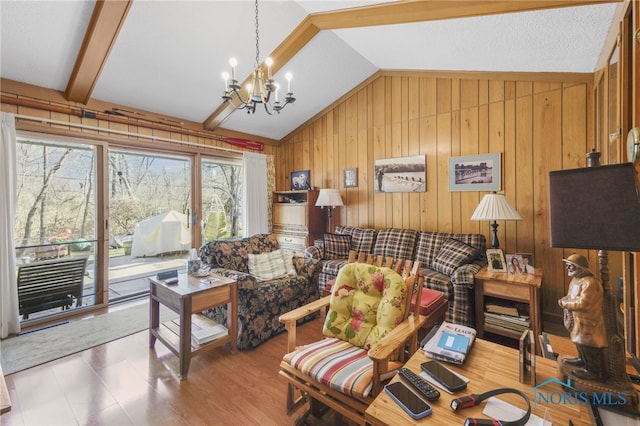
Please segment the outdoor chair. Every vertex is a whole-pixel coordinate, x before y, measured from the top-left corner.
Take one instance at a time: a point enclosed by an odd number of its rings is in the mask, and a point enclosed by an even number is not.
[[[382,388],[384,382],[392,377],[407,358],[418,349],[418,332],[430,318],[419,314],[422,280],[419,274],[419,264],[411,261],[378,258],[365,254],[357,255],[352,251],[349,255],[349,262],[339,272],[330,295],[281,316],[280,321],[285,323],[288,334],[288,351],[280,365],[280,374],[288,380],[287,403],[287,412],[290,416],[308,402],[307,410],[296,420],[296,424],[303,422],[310,413],[319,418],[322,410],[328,407],[359,424],[365,424],[364,412]],[[328,309],[322,332],[326,337],[321,341],[302,346],[296,342],[296,322],[310,313]],[[409,310],[413,293],[417,299],[412,312]],[[446,311],[446,302],[439,313],[441,318]],[[344,360],[346,354],[350,360],[347,364]]]

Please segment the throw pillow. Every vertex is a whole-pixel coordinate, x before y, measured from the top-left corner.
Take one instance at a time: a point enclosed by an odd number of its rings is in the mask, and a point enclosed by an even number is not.
[[[468,245],[458,240],[450,239],[443,244],[432,265],[432,269],[446,275],[451,276],[458,267],[468,263],[478,256],[479,252],[479,249]]]
[[[324,260],[341,259],[347,259],[348,257],[351,245],[351,236],[346,234],[338,234],[326,233],[324,236]]]
[[[295,253],[293,252],[288,251],[280,250],[281,251],[284,264],[286,272],[286,275],[290,276],[297,275],[297,273],[293,260]]]
[[[286,269],[282,254],[280,249],[271,252],[256,254],[248,253],[248,265],[250,274],[254,275],[259,281],[265,281],[286,276]]]

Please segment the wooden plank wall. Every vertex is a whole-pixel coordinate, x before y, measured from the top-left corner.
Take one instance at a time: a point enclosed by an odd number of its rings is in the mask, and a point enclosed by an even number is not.
[[[484,192],[449,192],[449,157],[488,153],[502,153],[502,191],[524,219],[519,222],[501,222],[498,231],[501,248],[507,253],[524,252],[533,253],[536,266],[544,268],[543,313],[545,320],[561,323],[561,313],[556,300],[565,295],[565,272],[562,264],[563,250],[549,248],[548,171],[586,166],[586,152],[592,149],[593,85],[571,77],[559,82],[482,79],[417,73],[387,72],[379,76],[285,139],[277,154],[277,189],[288,189],[290,171],[310,169],[312,186],[339,188],[346,206],[335,210],[334,223],[380,228],[391,227],[457,232],[485,233],[489,242],[491,230],[488,222],[472,222],[470,218]],[[424,154],[427,162],[427,191],[420,193],[374,193],[373,162],[377,159],[406,156]],[[343,169],[358,168],[358,187],[344,189]]]

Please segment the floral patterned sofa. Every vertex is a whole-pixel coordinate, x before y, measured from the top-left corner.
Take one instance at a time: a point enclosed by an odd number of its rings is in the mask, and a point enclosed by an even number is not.
[[[279,316],[319,298],[319,290],[317,282],[317,275],[319,263],[315,260],[295,256],[291,253],[281,252],[276,236],[269,234],[259,234],[250,237],[234,240],[215,240],[205,244],[199,250],[199,255],[204,265],[208,265],[213,272],[236,280],[238,285],[238,349],[245,350],[253,348],[284,330],[284,324],[280,323]],[[263,257],[278,256],[275,253],[281,253],[287,269],[286,274],[270,279],[268,275],[253,275],[250,270],[256,271],[256,262],[251,261]],[[222,306],[207,310],[204,314],[220,323],[226,323],[227,307]],[[268,262],[271,268],[271,258]]]
[[[449,301],[449,310],[446,317],[446,321],[473,327],[474,316],[473,305],[473,287],[475,274],[486,265],[486,237],[482,234],[450,233],[391,228],[377,230],[350,226],[337,226],[334,234],[325,234],[324,247],[307,247],[305,256],[320,260],[319,286],[322,289],[337,276],[338,272],[346,263],[349,250],[402,259],[411,259],[421,262],[421,273],[425,279],[425,287],[443,292]]]

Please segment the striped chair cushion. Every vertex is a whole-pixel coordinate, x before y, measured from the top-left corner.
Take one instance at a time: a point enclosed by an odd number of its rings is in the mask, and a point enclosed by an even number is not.
[[[337,338],[326,338],[320,341],[300,348],[284,356],[284,361],[306,375],[319,382],[347,395],[364,398],[370,394],[372,386],[372,379],[373,361],[367,356],[367,351]],[[385,380],[393,376],[402,363],[393,360],[390,364],[390,371],[380,379]]]

